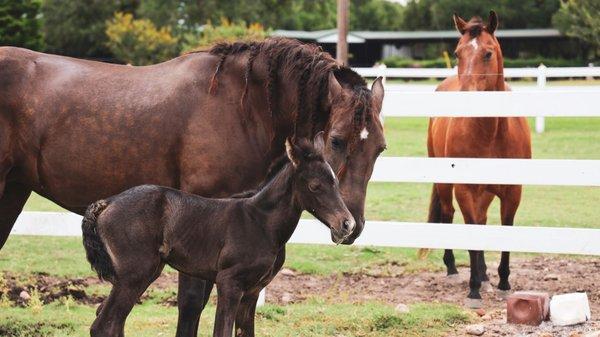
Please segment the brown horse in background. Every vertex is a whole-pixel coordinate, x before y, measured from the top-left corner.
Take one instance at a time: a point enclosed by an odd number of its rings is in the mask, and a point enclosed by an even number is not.
[[[75,213],[82,214],[90,203],[117,194],[136,185],[151,184],[166,186],[207,197],[223,197],[254,188],[263,180],[271,163],[284,153],[284,141],[288,136],[312,137],[319,131],[325,131],[324,157],[337,174],[343,199],[356,222],[353,233],[342,243],[351,244],[360,234],[364,225],[364,208],[366,191],[376,158],[386,146],[379,118],[384,92],[381,80],[375,81],[370,91],[362,77],[336,61],[318,47],[286,39],[269,39],[263,42],[219,44],[207,52],[192,53],[152,66],[134,67],[82,60],[9,47],[0,48],[0,248],[4,243],[32,190]],[[178,298],[179,318],[176,336],[196,336],[200,315],[214,284],[180,273]],[[286,254],[283,248],[273,270],[278,271]],[[242,331],[254,331],[252,326],[243,326]]]
[[[428,134],[428,153],[430,157],[505,158],[531,158],[530,130],[526,119],[521,117],[497,118],[486,117],[484,118],[430,118]],[[437,91],[506,91],[510,90],[503,77],[503,60],[501,48],[494,34],[498,22],[496,14],[492,11],[486,25],[477,16],[467,22],[455,14],[454,19],[456,27],[462,36],[458,43],[455,54],[458,61],[458,76],[449,77],[438,86]],[[495,196],[499,197],[501,204],[501,225],[513,225],[514,217],[520,202],[522,187],[518,185],[435,184],[433,185],[428,223],[452,223],[454,214],[453,199],[453,190],[466,224],[486,224],[488,207]],[[469,251],[471,272],[469,285],[470,289],[467,301],[469,306],[478,307],[482,305],[480,292],[481,282],[489,282],[483,251]],[[501,259],[498,271],[500,278],[498,289],[505,292],[511,289],[508,279],[509,275],[509,252],[502,252]],[[444,261],[449,276],[458,275],[452,250],[445,250]]]

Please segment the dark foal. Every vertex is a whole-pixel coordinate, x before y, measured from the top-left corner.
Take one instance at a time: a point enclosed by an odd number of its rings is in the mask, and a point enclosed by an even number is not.
[[[115,196],[96,202],[88,208],[82,224],[84,244],[89,262],[100,277],[112,282],[113,289],[98,311],[98,315],[91,328],[91,336],[123,336],[125,320],[135,303],[146,289],[159,275],[166,263],[182,273],[216,282],[218,290],[218,302],[213,337],[231,337],[235,321],[236,336],[254,336],[254,311],[259,293],[273,278],[283,263],[280,253],[296,228],[302,211],[307,210],[331,229],[332,237],[336,243],[341,243],[353,232],[355,221],[341,198],[338,181],[330,166],[323,158],[323,138],[320,132],[312,144],[304,139],[296,143],[286,141],[286,156],[272,170],[271,178],[250,198],[209,199],[165,187],[146,185],[135,187]]]

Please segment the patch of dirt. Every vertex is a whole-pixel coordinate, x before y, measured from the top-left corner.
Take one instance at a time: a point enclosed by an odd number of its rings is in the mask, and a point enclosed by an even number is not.
[[[417,302],[444,302],[462,305],[468,292],[469,268],[461,267],[458,280],[449,281],[444,272],[424,272],[408,274],[394,268],[398,276],[377,276],[376,273],[335,275],[325,277],[288,273],[284,274],[280,273],[267,288],[267,302],[281,304],[299,302],[311,297],[318,297],[336,301],[348,301],[356,303],[372,300],[382,301],[394,305],[401,303],[409,304]],[[506,324],[506,303],[494,292],[482,292],[485,312],[488,314],[474,320],[485,326],[487,331],[483,336],[543,336],[544,331],[553,336],[567,336],[576,331],[586,332],[600,330],[600,258],[576,258],[544,257],[540,256],[529,259],[514,259],[511,264],[511,273],[510,280],[513,290],[535,290],[548,292],[550,296],[560,293],[577,292],[587,292],[590,301],[593,321],[583,325],[564,328],[554,327],[547,322],[540,327],[514,326]],[[497,263],[488,263],[488,273],[492,285],[498,284]],[[460,327],[450,336],[465,336],[464,327]]]
[[[26,296],[31,296],[36,290],[40,300],[45,304],[70,296],[77,302],[87,304],[96,304],[101,302],[103,298],[95,296],[91,296],[86,293],[86,288],[91,284],[99,282],[92,279],[78,278],[70,279],[51,276],[45,273],[40,273],[32,274],[25,280],[9,273],[3,273],[1,276],[2,281],[0,285],[0,296],[7,296],[10,301],[19,306],[25,306],[27,303],[27,299],[20,295],[24,292]]]

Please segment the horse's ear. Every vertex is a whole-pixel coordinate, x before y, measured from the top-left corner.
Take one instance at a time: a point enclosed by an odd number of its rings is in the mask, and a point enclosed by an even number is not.
[[[288,158],[294,167],[297,168],[299,164],[299,159],[301,155],[302,154],[298,153],[298,149],[290,138],[288,137],[285,142],[286,152]]]
[[[313,141],[313,145],[315,149],[318,153],[322,155],[324,152],[325,145],[324,144],[324,131],[319,131],[314,137]]]
[[[329,100],[330,103],[334,101],[336,97],[337,97],[342,94],[343,89],[341,85],[334,75],[333,72],[330,72],[328,82],[329,82],[329,86],[328,90],[329,90],[328,96]]]
[[[456,28],[462,36],[465,32],[465,28],[467,24],[467,22],[463,19],[455,12],[453,16],[453,18],[455,25]]]
[[[372,95],[375,106],[374,110],[378,113],[382,112],[381,111],[384,95],[383,79],[382,77],[378,77],[373,83],[371,87]]]
[[[487,23],[486,29],[490,34],[494,34],[494,33],[497,28],[498,24],[498,20],[496,12],[492,10],[490,13],[488,20],[488,25]]]

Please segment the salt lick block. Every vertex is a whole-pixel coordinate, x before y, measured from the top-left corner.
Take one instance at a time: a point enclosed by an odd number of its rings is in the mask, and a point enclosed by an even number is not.
[[[539,325],[548,318],[549,308],[549,295],[543,292],[525,291],[516,292],[507,298],[507,322],[513,324],[523,324],[535,326]]]
[[[554,295],[550,303],[550,315],[552,323],[559,326],[565,326],[583,323],[591,319],[591,313],[588,298],[586,293],[570,293],[568,294]]]

